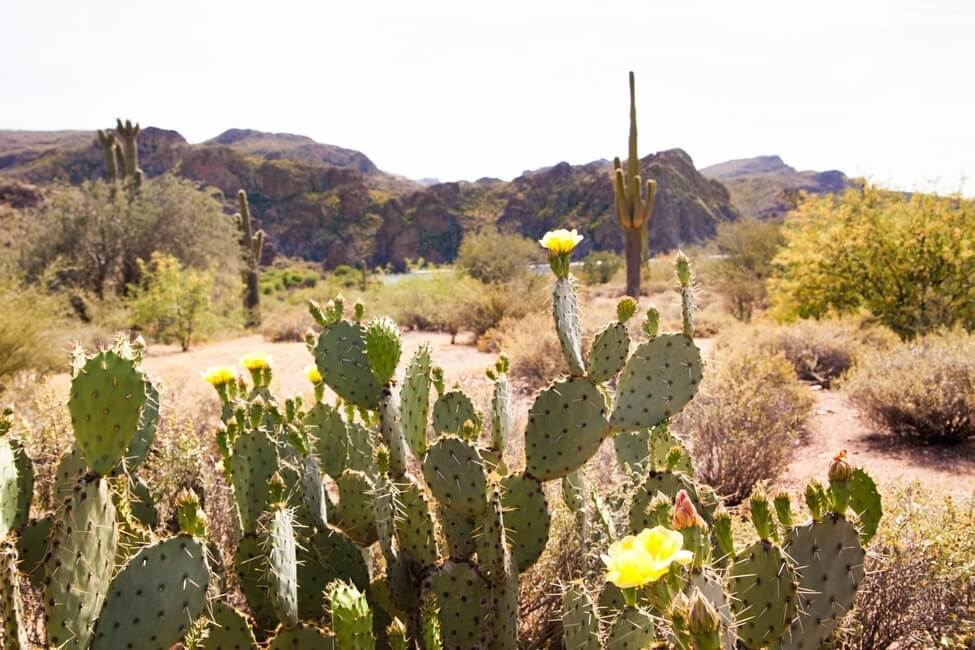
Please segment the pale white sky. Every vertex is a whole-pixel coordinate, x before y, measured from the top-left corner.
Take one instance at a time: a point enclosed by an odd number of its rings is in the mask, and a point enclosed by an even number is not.
[[[417,178],[513,177],[523,170],[566,160],[575,164],[625,154],[628,69],[636,70],[642,156],[669,147],[684,147],[700,167],[732,158],[777,153],[797,168],[838,168],[896,188],[958,190],[964,174],[975,175],[975,3],[969,0],[663,1],[615,2],[456,0],[418,2],[366,0],[274,1],[6,0],[0,12],[0,129],[94,128],[111,125],[117,115],[176,130],[195,143],[234,127],[305,134],[317,140],[361,150],[385,170]]]

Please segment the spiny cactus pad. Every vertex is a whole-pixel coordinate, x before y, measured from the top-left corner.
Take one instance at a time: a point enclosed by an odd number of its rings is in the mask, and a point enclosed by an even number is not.
[[[429,395],[431,383],[431,358],[429,345],[424,344],[417,349],[406,369],[400,396],[401,417],[403,430],[407,444],[417,458],[422,458],[427,449],[427,422],[429,410]]]
[[[839,623],[852,606],[858,587],[863,580],[865,551],[860,544],[858,530],[844,518],[835,514],[827,514],[822,521],[795,527],[790,531],[783,548],[792,559],[799,578],[799,612],[782,642],[781,648],[808,649],[816,650],[829,639]]]
[[[56,471],[52,491],[55,505],[59,506],[71,497],[78,480],[87,473],[87,464],[81,451],[76,444],[61,458]]]
[[[102,607],[111,580],[118,538],[116,512],[108,482],[104,478],[80,483],[71,498],[61,511],[52,534],[52,551],[45,561],[48,579],[45,596],[48,640],[52,647],[87,649],[92,636],[92,629]]]
[[[262,428],[243,431],[237,438],[229,464],[231,469],[231,480],[241,528],[245,534],[257,531],[259,515],[265,510],[268,498],[268,482],[277,470],[278,464],[277,447]]]
[[[351,539],[337,529],[330,527],[316,532],[309,538],[300,540],[297,552],[298,599],[299,617],[304,620],[313,620],[320,617],[325,605],[325,588],[334,580],[349,580],[360,589],[366,589],[369,584],[369,573],[361,552]]]
[[[346,462],[346,469],[359,471],[370,477],[376,474],[376,468],[373,453],[376,443],[374,434],[368,429],[357,423],[349,423],[348,428],[348,438],[349,442],[348,455]],[[331,475],[336,479],[341,474]]]
[[[881,498],[874,481],[861,467],[854,470],[850,486],[849,506],[857,515],[857,522],[861,537],[861,541],[866,545],[872,539],[876,532],[883,513]]]
[[[151,530],[157,526],[158,522],[158,515],[154,499],[153,499],[149,485],[142,477],[129,477],[129,502],[132,516],[142,525]]]
[[[527,471],[540,480],[545,481],[562,477],[580,467],[594,455],[603,439],[609,432],[604,398],[597,387],[585,378],[570,378],[555,383],[541,392],[531,407],[525,437]]]
[[[243,594],[259,625],[266,628],[276,619],[275,613],[268,594],[267,573],[267,559],[262,539],[255,533],[249,533],[242,536],[238,541],[237,549],[234,555],[234,568]]]
[[[680,459],[672,471],[682,472],[688,476],[694,476],[693,466],[691,456],[685,444],[670,431],[665,422],[651,429],[650,445],[651,459],[651,468],[660,471],[668,468],[668,457],[674,447],[678,447],[681,451]]]
[[[278,629],[268,646],[267,650],[295,650],[299,649],[334,650],[338,647],[334,638],[324,630],[313,625],[304,623],[294,628],[288,628],[282,627]]]
[[[0,543],[0,637],[3,641],[4,648],[11,650],[29,650],[26,620],[18,582],[17,552],[12,541],[8,539]]]
[[[113,351],[104,351],[88,359],[72,380],[68,405],[76,440],[92,472],[104,476],[111,472],[125,455],[139,426],[141,413],[146,400],[146,383],[142,372],[137,369],[134,362],[121,356]]]
[[[415,560],[423,565],[434,565],[441,557],[437,545],[437,537],[428,497],[414,480],[399,485],[399,509],[395,518],[396,535],[401,549],[407,552]]]
[[[211,605],[211,618],[206,630],[206,636],[199,644],[199,650],[256,650],[257,644],[251,625],[246,615],[225,603],[218,601]]]
[[[271,514],[265,542],[265,551],[268,557],[268,577],[267,582],[270,586],[271,602],[281,622],[288,627],[294,627],[298,622],[298,588],[296,544],[293,513],[289,509],[279,508]]]
[[[581,376],[586,372],[582,358],[582,332],[580,323],[575,291],[570,278],[566,277],[557,279],[553,292],[553,315],[562,351],[568,365],[570,374],[574,376]]]
[[[18,499],[19,495],[18,474],[14,456],[14,451],[7,439],[0,437],[0,538],[4,538],[14,526],[14,522],[18,515]]]
[[[299,481],[302,497],[303,511],[313,525],[317,528],[323,528],[327,525],[328,508],[327,503],[328,499],[324,488],[318,459],[313,455],[309,455],[302,461]]]
[[[486,648],[490,637],[490,630],[485,625],[491,601],[491,591],[489,585],[472,565],[464,562],[447,562],[430,578],[430,589],[436,597],[443,645],[444,650],[476,650]]]
[[[702,372],[702,363],[699,350],[690,339],[680,334],[664,334],[656,337],[640,345],[627,362],[620,376],[616,399],[610,420],[614,430],[623,431],[653,427],[679,412],[697,392]]]
[[[125,465],[127,470],[131,471],[138,467],[145,459],[154,440],[160,421],[160,394],[156,386],[147,378],[145,382],[146,392],[146,400],[142,410],[138,426],[125,454]]]
[[[381,385],[389,383],[392,378],[400,359],[401,351],[401,342],[398,328],[394,322],[387,317],[378,317],[371,321],[365,331],[367,357],[373,373]]]
[[[757,541],[740,553],[728,573],[730,592],[735,619],[739,622],[738,635],[746,647],[756,649],[774,645],[785,634],[797,611],[797,588],[794,574],[780,549],[767,541]]]
[[[545,548],[549,537],[550,515],[541,483],[533,477],[520,473],[507,476],[501,482],[501,500],[504,510],[504,524],[506,531],[506,536],[519,572],[524,571],[535,563]]]
[[[651,646],[655,637],[656,627],[652,616],[645,610],[633,607],[626,607],[619,614],[613,622],[608,634],[606,644],[606,650],[637,650]]]
[[[164,650],[181,640],[203,610],[209,578],[203,542],[185,535],[180,535],[145,548],[132,558],[113,580],[95,629],[92,650],[116,650],[122,648],[150,648]]]
[[[31,584],[36,588],[41,586],[44,576],[44,569],[43,564],[50,540],[54,519],[53,513],[47,516],[29,521],[21,530],[17,542],[17,547],[20,571],[29,577]]]
[[[303,422],[304,426],[314,440],[314,448],[324,472],[333,477],[339,476],[346,466],[349,444],[347,427],[340,413],[330,405],[320,402],[312,407],[305,416]]]
[[[475,551],[474,531],[477,524],[474,516],[459,513],[439,503],[438,513],[444,535],[447,542],[447,549],[450,559],[457,560],[469,560]]]
[[[594,602],[582,583],[578,582],[566,586],[563,593],[562,627],[563,633],[563,645],[566,650],[601,650],[599,631],[600,620]]]
[[[681,489],[686,491],[698,512],[704,520],[710,523],[716,503],[709,503],[699,497],[694,481],[689,477],[681,473],[675,472],[651,472],[633,496],[629,512],[630,531],[635,534],[647,527],[651,527],[656,524],[651,520],[648,511],[651,502],[659,491],[673,500]]]
[[[31,504],[33,499],[33,491],[35,474],[33,464],[24,447],[17,439],[10,439],[9,444],[12,451],[17,474],[16,487],[17,491],[16,504],[16,509],[11,528],[15,530],[21,529],[29,520]],[[0,461],[1,466],[4,461]]]
[[[694,571],[689,578],[690,591],[697,588],[714,608],[721,620],[721,631],[720,636],[723,648],[732,649],[736,647],[737,637],[735,630],[736,625],[730,599],[719,576],[707,570],[702,571]]]
[[[375,648],[375,639],[373,631],[373,617],[364,593],[354,586],[338,580],[329,587],[329,608],[332,628],[337,644],[341,648],[347,648],[359,650],[371,650]]]
[[[336,479],[339,495],[339,501],[335,509],[336,518],[339,525],[345,533],[359,544],[365,546],[373,543],[378,539],[375,524],[373,506],[371,500],[371,496],[373,489],[373,483],[363,472],[347,469]]]
[[[609,324],[600,332],[596,336],[593,342],[589,358],[588,376],[593,382],[600,383],[610,380],[616,375],[625,364],[629,350],[630,340],[625,325],[617,321]]]
[[[612,438],[617,462],[624,471],[639,475],[645,475],[650,468],[652,463],[650,448],[651,429],[639,429],[641,430],[619,432]]]
[[[487,482],[482,461],[477,450],[472,444],[454,436],[444,436],[429,448],[422,464],[424,478],[432,493],[441,503],[460,513],[475,515],[483,511],[485,507]]]
[[[342,320],[333,324],[322,332],[315,349],[316,364],[325,382],[343,399],[363,408],[374,410],[378,407],[378,399],[381,385],[371,368],[367,354],[365,332],[359,324]]]
[[[440,434],[453,434],[460,435],[465,422],[479,423],[479,416],[469,397],[462,390],[453,390],[445,393],[436,400],[433,410],[432,423],[434,431]]]

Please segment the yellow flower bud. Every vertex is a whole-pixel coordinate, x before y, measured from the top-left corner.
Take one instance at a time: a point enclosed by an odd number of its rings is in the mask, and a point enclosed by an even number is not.
[[[221,386],[233,382],[236,378],[236,374],[232,367],[225,366],[211,367],[202,373],[203,379],[208,383],[214,386]]]
[[[265,353],[257,352],[253,352],[244,355],[241,359],[241,365],[246,369],[250,371],[258,370],[262,370],[270,368],[271,360],[271,356]]]

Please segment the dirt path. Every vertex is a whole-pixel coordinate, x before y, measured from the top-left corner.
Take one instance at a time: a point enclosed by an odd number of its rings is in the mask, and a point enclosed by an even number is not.
[[[956,447],[920,447],[889,440],[877,432],[860,414],[841,392],[820,390],[815,392],[816,401],[813,414],[808,423],[808,432],[804,444],[797,449],[794,459],[787,472],[789,487],[801,488],[811,477],[823,479],[826,467],[833,455],[840,450],[846,449],[853,464],[866,466],[881,488],[892,484],[919,481],[929,492],[962,496],[975,494],[975,445],[969,444]]]

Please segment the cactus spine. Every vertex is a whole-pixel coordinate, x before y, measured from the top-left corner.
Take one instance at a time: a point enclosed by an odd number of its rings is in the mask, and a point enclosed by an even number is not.
[[[648,179],[644,190],[640,174],[640,165],[637,142],[637,134],[634,73],[630,71],[629,76],[630,106],[630,123],[628,143],[628,158],[625,172],[619,157],[614,158],[613,184],[614,190],[614,206],[618,221],[624,232],[625,244],[625,256],[627,271],[626,294],[633,297],[638,297],[640,292],[640,272],[647,249],[646,232],[656,193],[656,182],[652,179]]]
[[[242,189],[237,194],[239,210],[235,217],[239,233],[239,241],[242,254],[243,304],[245,315],[245,326],[250,327],[256,327],[261,323],[260,302],[260,265],[265,236],[264,231],[259,229],[254,231],[251,214],[246,192]]]

